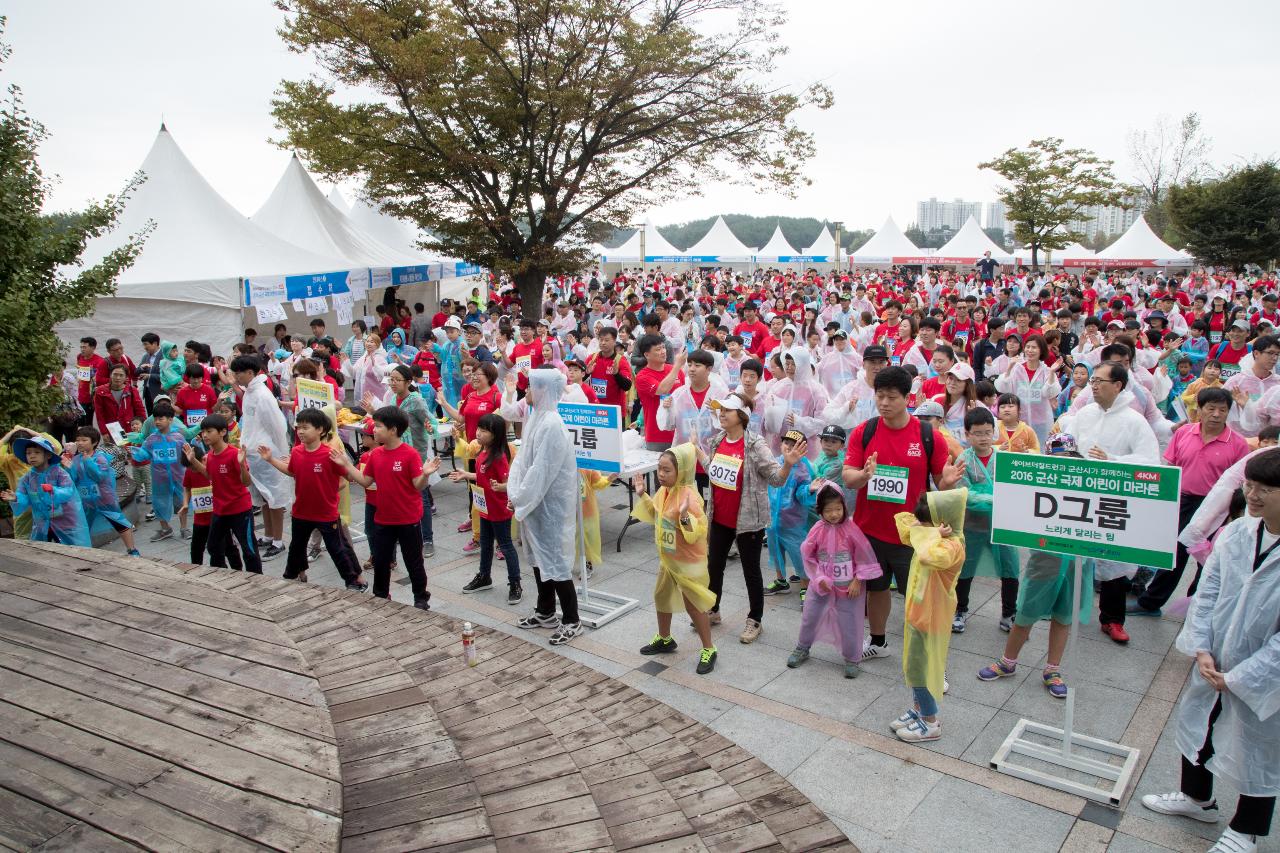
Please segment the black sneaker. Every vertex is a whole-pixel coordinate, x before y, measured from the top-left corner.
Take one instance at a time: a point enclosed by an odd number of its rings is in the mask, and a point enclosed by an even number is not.
[[[286,553],[286,548],[271,544],[262,551],[260,557],[261,561],[266,561],[274,559],[282,554]]]
[[[346,584],[346,589],[350,591],[355,591],[361,593],[365,592],[369,589],[369,584],[365,582],[352,582]]]
[[[507,602],[510,605],[518,604],[522,599],[522,588],[520,583],[511,583],[509,586],[509,590]]]
[[[641,647],[639,651],[643,655],[651,655],[675,653],[677,649],[677,642],[672,638],[664,638],[659,634],[655,634],[651,642]]]
[[[790,585],[786,580],[776,579],[764,587],[763,595],[769,595],[786,594],[791,591]]]
[[[708,649],[701,649],[699,661],[696,668],[696,674],[703,675],[711,673],[714,669],[718,654],[718,650],[714,648]]]
[[[462,588],[462,593],[472,593],[493,588],[493,584],[490,578],[477,573],[469,583]]]
[[[431,609],[429,603],[430,593],[427,593],[423,598],[415,598],[413,606],[417,609],[428,611]]]

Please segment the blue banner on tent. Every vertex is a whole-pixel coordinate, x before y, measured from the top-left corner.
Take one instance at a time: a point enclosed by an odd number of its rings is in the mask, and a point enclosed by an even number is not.
[[[399,286],[438,280],[442,277],[442,264],[424,264],[411,266],[393,267],[391,271],[393,285]]]
[[[644,260],[647,263],[682,263],[692,261],[698,261],[703,259],[697,258],[692,258],[684,256],[646,256]]]
[[[348,278],[349,271],[345,271],[289,276],[267,276],[244,280],[245,296],[245,306],[254,305],[277,304],[288,300],[313,298],[349,292]]]
[[[810,256],[798,255],[796,256],[779,256],[776,260],[780,263],[792,263],[796,264],[813,263],[825,263],[829,262],[829,256]]]
[[[454,265],[453,277],[463,277],[476,275],[482,272],[482,268],[478,265],[462,262],[456,262]]]

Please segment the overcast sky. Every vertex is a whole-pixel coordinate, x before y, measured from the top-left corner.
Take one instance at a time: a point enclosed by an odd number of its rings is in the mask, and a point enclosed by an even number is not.
[[[701,197],[683,197],[651,212],[660,225],[731,212],[843,219],[849,228],[875,228],[891,213],[904,228],[913,220],[918,198],[994,200],[997,177],[977,170],[976,163],[1036,137],[1055,135],[1115,160],[1118,177],[1130,178],[1127,132],[1151,126],[1158,116],[1198,111],[1213,142],[1212,160],[1223,166],[1280,153],[1280,118],[1270,98],[1280,80],[1280,62],[1269,39],[1280,33],[1280,4],[1253,0],[1145,2],[851,2],[847,0],[789,0],[790,21],[777,36],[792,49],[778,71],[783,83],[825,82],[835,93],[833,109],[799,116],[817,139],[817,155],[807,170],[812,183],[792,200],[757,188],[709,187]],[[176,140],[215,188],[246,215],[257,210],[283,171],[289,154],[274,147],[270,100],[280,78],[306,76],[310,61],[285,50],[275,31],[282,17],[267,0],[126,0],[24,0],[9,7],[6,40],[14,49],[2,80],[23,87],[27,107],[52,133],[40,159],[46,172],[59,176],[51,206],[64,209],[117,190],[143,160],[163,116]]]

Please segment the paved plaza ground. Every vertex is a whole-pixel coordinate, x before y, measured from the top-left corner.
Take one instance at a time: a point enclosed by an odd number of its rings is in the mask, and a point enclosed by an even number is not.
[[[1130,646],[1119,648],[1090,625],[1082,629],[1080,647],[1069,652],[1069,681],[1078,688],[1075,730],[1141,749],[1138,782],[1118,811],[993,771],[988,762],[1020,717],[1060,726],[1064,703],[1048,696],[1038,677],[1047,647],[1047,629],[1039,625],[1022,655],[1018,675],[992,683],[979,682],[974,674],[1001,654],[1005,637],[998,629],[999,587],[981,578],[974,582],[969,629],[952,639],[948,668],[950,692],[941,706],[944,738],[919,747],[902,743],[887,728],[909,701],[901,676],[901,603],[896,599],[890,624],[892,657],[866,662],[857,680],[844,680],[836,651],[816,645],[812,661],[793,671],[784,665],[798,633],[800,604],[797,594],[766,598],[763,635],[753,646],[737,642],[748,604],[736,560],[729,562],[722,608],[725,623],[714,630],[720,654],[715,672],[702,678],[693,673],[699,644],[685,617],[674,621],[679,653],[652,659],[636,651],[653,636],[656,624],[651,595],[657,565],[651,527],[632,526],[617,553],[614,544],[626,516],[627,491],[618,484],[600,494],[605,555],[590,582],[612,593],[637,598],[640,608],[599,629],[587,632],[558,651],[668,703],[756,754],[824,810],[864,852],[986,851],[997,847],[1020,851],[1203,851],[1222,830],[1234,807],[1235,792],[1219,788],[1225,823],[1214,826],[1148,812],[1136,798],[1143,794],[1177,789],[1178,755],[1168,723],[1191,663],[1171,646],[1181,625],[1176,619],[1129,618]],[[427,561],[433,610],[527,637],[513,622],[533,607],[533,576],[524,566],[525,599],[519,606],[506,605],[505,563],[494,563],[494,589],[472,595],[462,594],[480,559],[461,552],[470,535],[455,532],[467,509],[464,486],[446,481],[436,486],[435,557]],[[177,538],[153,545],[147,542],[157,523],[145,523],[138,540],[145,557],[188,560],[188,542]],[[342,583],[326,554],[308,572],[311,583],[337,586]],[[412,601],[403,571],[392,591],[397,601]],[[284,556],[264,564],[267,575],[282,575]],[[1258,845],[1261,851],[1280,851],[1276,835]],[[363,560],[368,544],[360,542],[356,549]],[[364,517],[359,501],[353,517]]]

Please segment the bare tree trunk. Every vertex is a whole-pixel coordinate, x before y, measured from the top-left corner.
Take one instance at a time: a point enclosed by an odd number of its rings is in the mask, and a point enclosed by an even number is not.
[[[543,270],[530,269],[513,276],[521,299],[521,313],[522,319],[530,319],[536,321],[542,319],[542,307],[545,288],[546,274]]]

